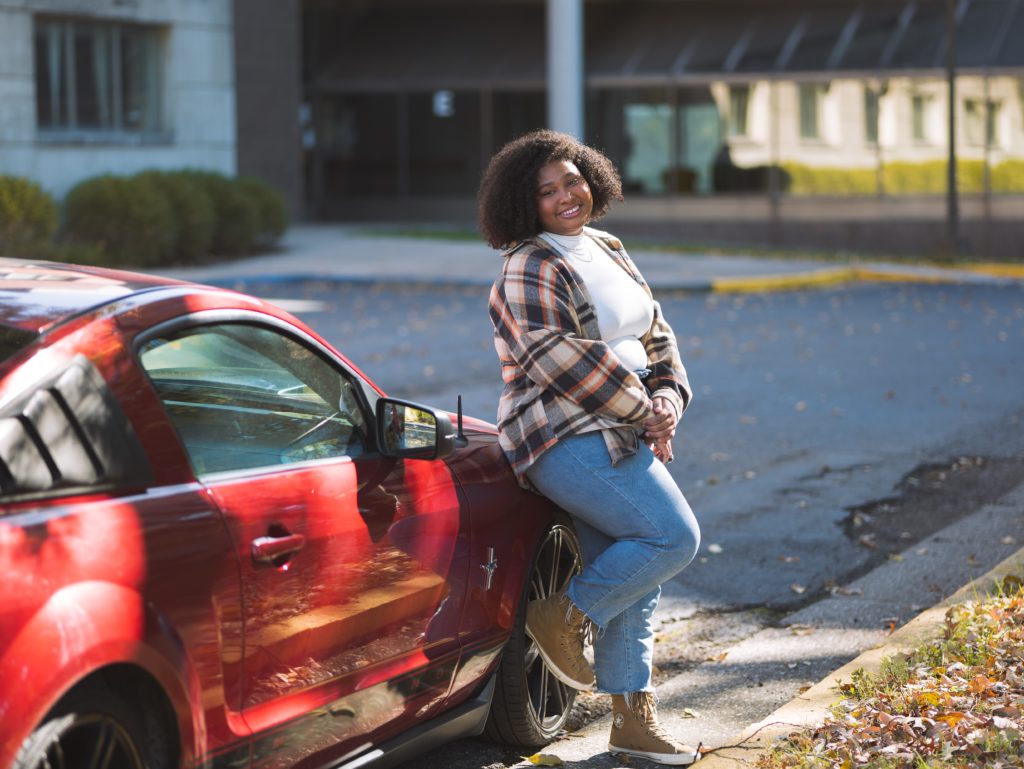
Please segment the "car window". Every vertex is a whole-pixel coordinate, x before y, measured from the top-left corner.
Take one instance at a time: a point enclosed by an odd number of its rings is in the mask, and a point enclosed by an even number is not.
[[[27,346],[37,338],[35,334],[21,329],[0,325],[0,362],[2,362]]]
[[[343,456],[359,456],[366,447],[366,422],[351,380],[310,348],[274,330],[245,324],[223,324],[197,327],[147,341],[140,353],[141,362],[157,391],[183,443],[197,474],[261,467]]]

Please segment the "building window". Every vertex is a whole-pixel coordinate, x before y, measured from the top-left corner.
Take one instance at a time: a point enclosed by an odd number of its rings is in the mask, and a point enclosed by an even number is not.
[[[811,140],[820,139],[821,131],[820,109],[824,88],[821,84],[799,84],[799,105],[800,135],[802,139]]]
[[[751,87],[747,85],[734,85],[729,87],[729,119],[728,128],[730,137],[744,137],[748,135],[748,118]]]
[[[870,145],[877,145],[879,137],[879,102],[880,96],[879,91],[870,86],[866,86],[864,90],[864,133],[866,143]]]
[[[964,102],[965,114],[965,133],[967,143],[972,146],[994,146],[998,144],[997,128],[999,105],[995,102],[969,99]]]
[[[162,63],[160,30],[155,27],[43,17],[36,19],[34,39],[37,122],[41,136],[68,138],[138,136],[160,132],[162,128]]]
[[[911,96],[912,122],[912,137],[915,142],[923,143],[927,143],[929,140],[927,129],[927,119],[931,98],[924,94],[916,93]]]

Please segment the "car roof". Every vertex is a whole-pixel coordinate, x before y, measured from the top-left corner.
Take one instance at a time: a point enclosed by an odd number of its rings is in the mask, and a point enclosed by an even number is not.
[[[183,285],[180,281],[137,273],[94,267],[0,257],[0,325],[38,334],[47,328],[91,309],[138,292],[170,285]]]

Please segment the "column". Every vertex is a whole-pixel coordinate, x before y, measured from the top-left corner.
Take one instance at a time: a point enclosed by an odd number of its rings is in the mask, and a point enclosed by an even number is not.
[[[583,27],[583,0],[547,0],[547,53],[548,123],[550,128],[583,138],[584,122]]]

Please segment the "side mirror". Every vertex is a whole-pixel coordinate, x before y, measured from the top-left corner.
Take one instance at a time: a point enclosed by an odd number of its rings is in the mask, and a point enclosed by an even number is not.
[[[449,416],[444,412],[413,403],[390,398],[380,398],[376,405],[376,432],[378,448],[383,455],[396,458],[437,459],[446,457],[453,453],[456,447],[454,430]]]

